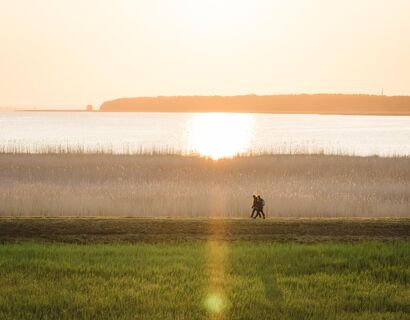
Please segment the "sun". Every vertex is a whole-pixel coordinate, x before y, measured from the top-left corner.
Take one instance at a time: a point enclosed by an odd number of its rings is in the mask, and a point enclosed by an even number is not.
[[[207,113],[203,114],[195,114],[190,127],[189,133],[190,149],[202,156],[209,157],[215,160],[232,157],[247,150],[252,136],[254,119],[251,115],[235,113]]]

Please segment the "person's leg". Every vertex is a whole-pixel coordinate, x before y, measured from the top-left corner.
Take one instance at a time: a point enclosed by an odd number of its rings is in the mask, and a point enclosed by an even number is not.
[[[254,218],[254,215],[257,211],[256,207],[255,209],[254,207],[251,214],[251,218]]]
[[[262,213],[263,219],[265,219],[265,213],[263,212],[263,208],[262,210],[261,208],[260,213]]]
[[[260,209],[257,209],[257,213],[255,217],[255,219],[259,217],[260,219],[261,216]]]

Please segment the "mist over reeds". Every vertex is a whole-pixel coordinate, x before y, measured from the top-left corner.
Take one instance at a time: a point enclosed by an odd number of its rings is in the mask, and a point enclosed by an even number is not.
[[[119,155],[102,152],[86,153],[82,150],[44,150],[36,155],[19,151],[12,152],[2,149],[0,153],[0,216],[127,216],[174,217],[178,216],[195,217],[247,217],[250,213],[252,193],[260,193],[266,201],[266,212],[268,217],[278,216],[301,217],[342,217],[346,216],[381,217],[397,217],[410,216],[410,157],[356,157],[340,155],[267,154],[238,156],[231,159],[212,160],[193,155],[185,156],[157,151],[158,152]]]

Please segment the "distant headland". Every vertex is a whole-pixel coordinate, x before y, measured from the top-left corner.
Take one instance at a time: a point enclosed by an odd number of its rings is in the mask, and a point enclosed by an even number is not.
[[[105,112],[238,112],[261,113],[286,113],[309,114],[336,114],[369,115],[410,115],[410,96],[395,96],[352,94],[297,94],[293,95],[251,95],[229,96],[168,96],[150,97],[122,98],[104,102],[100,107],[100,111]]]

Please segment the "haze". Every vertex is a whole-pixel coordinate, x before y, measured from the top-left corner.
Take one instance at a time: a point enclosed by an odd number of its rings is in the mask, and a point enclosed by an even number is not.
[[[306,1],[242,0],[206,0],[201,1],[183,0],[111,0],[58,0],[23,1],[19,0],[0,0],[0,107],[72,107],[90,104],[99,105],[102,101],[120,97],[171,95],[215,95],[310,93],[362,93],[379,94],[383,88],[387,95],[410,95],[410,1],[352,0],[339,1],[317,0]]]

